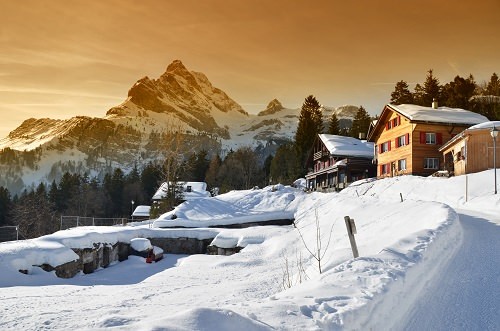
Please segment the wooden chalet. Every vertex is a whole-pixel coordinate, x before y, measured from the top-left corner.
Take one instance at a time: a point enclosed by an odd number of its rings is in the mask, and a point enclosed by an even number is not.
[[[374,177],[376,173],[376,169],[373,163],[373,144],[353,138],[349,137],[325,134],[319,134],[316,138],[312,149],[307,160],[307,167],[309,170],[306,176],[306,185],[309,190],[323,190],[327,191],[340,190],[344,188],[350,183],[360,179]]]
[[[438,149],[465,129],[476,124],[488,121],[485,116],[462,109],[443,107],[438,107],[435,101],[432,107],[427,107],[409,104],[397,105],[388,104],[384,108],[378,120],[373,128],[369,133],[367,140],[376,144],[374,152],[377,165],[377,177],[384,177],[408,174],[426,176],[430,175],[443,168],[441,160],[443,155]]]
[[[491,134],[492,129],[500,130],[500,121],[482,123],[471,127],[463,131],[441,147],[439,150],[442,154],[444,165],[444,170],[447,170],[450,174],[459,175],[478,172],[494,168],[494,154],[496,151],[496,167],[500,168],[499,138],[498,137],[495,145]]]

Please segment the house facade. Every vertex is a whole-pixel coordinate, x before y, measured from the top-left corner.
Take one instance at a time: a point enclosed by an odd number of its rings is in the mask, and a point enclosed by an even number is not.
[[[430,175],[443,168],[442,154],[438,149],[465,129],[473,125],[489,120],[482,115],[461,109],[444,107],[437,107],[437,104],[430,107],[406,104],[396,106],[390,104],[385,106],[374,128],[369,132],[368,141],[374,142],[374,153],[377,166],[377,177],[388,177],[408,174],[426,176]]]
[[[455,175],[460,175],[478,172],[485,170],[494,168],[494,158],[496,162],[496,167],[500,169],[500,155],[498,143],[500,142],[498,137],[495,145],[491,133],[492,129],[500,130],[500,121],[482,123],[471,127],[463,131],[445,144],[439,149],[442,154],[442,158],[444,165],[444,169]],[[496,153],[495,159],[493,153]]]
[[[334,190],[338,191],[346,187],[348,184],[360,179],[374,177],[376,169],[373,163],[373,144],[353,138],[341,136],[324,134],[319,134],[316,138],[312,149],[307,160],[307,164],[308,172],[306,176],[306,185],[309,190]]]

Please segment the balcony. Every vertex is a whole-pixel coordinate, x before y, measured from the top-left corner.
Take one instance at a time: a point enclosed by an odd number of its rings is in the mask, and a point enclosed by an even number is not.
[[[328,157],[329,156],[329,152],[327,151],[318,151],[313,154],[313,161],[319,160],[320,159],[324,157]]]

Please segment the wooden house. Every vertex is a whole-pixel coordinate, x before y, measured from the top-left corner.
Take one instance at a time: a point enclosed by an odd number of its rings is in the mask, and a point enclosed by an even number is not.
[[[493,157],[496,148],[496,167],[500,169],[499,139],[494,143],[491,133],[492,129],[500,130],[500,121],[482,123],[471,127],[463,131],[441,147],[439,150],[442,154],[444,169],[455,175],[460,175],[478,172],[494,168]]]
[[[437,107],[437,103],[433,103],[433,107],[427,107],[409,104],[397,105],[388,104],[384,108],[374,127],[369,133],[367,140],[376,144],[374,152],[377,165],[377,177],[384,177],[408,174],[426,176],[430,175],[443,168],[441,160],[443,155],[438,149],[465,129],[476,124],[488,121],[485,116],[462,109],[443,107]]]
[[[350,183],[357,180],[365,178],[374,177],[376,169],[373,163],[373,144],[353,138],[349,137],[325,134],[319,134],[316,138],[312,149],[307,160],[307,167],[309,170],[306,176],[306,184],[308,189],[313,190],[341,190]]]

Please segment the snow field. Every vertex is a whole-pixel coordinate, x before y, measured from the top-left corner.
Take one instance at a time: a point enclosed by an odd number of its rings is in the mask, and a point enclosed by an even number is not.
[[[197,212],[184,206],[177,209],[190,214],[188,220],[202,224],[215,217],[222,219],[269,212],[293,211],[297,226],[268,226],[243,229],[148,229],[146,225],[122,228],[83,228],[64,231],[32,241],[0,244],[0,312],[0,329],[106,329],[112,327],[122,330],[234,330],[235,326],[247,330],[339,330],[388,329],[403,325],[424,292],[429,290],[432,280],[450,264],[462,244],[463,230],[456,212],[449,206],[498,212],[499,197],[492,197],[492,171],[469,176],[468,202],[464,200],[463,177],[446,179],[436,178],[403,177],[359,183],[337,194],[304,193],[288,188],[236,191],[217,197],[223,203],[217,206],[233,205],[233,209],[204,207],[201,201]],[[164,260],[147,266],[143,259],[135,257],[89,275],[78,275],[72,279],[62,280],[33,266],[30,275],[22,275],[14,268],[28,255],[31,263],[74,244],[80,248],[96,240],[126,240],[160,234],[167,236],[188,236],[187,232],[201,237],[208,231],[222,247],[237,245],[245,248],[239,253],[229,256],[213,256],[203,255],[181,256],[166,253]],[[356,236],[360,257],[353,260],[344,220],[347,215],[355,220],[357,228]],[[318,223],[320,231],[323,273],[319,275],[317,263],[305,247],[301,237],[312,252],[317,251]],[[292,283],[290,288],[282,286],[286,260]]]

